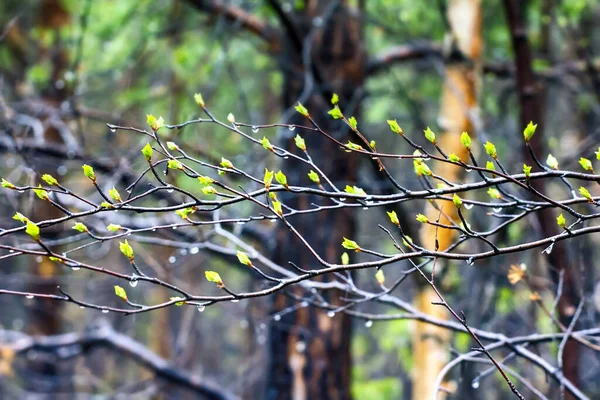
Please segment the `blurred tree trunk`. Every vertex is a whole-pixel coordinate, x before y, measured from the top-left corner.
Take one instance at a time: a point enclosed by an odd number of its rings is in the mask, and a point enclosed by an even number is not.
[[[544,145],[542,111],[542,94],[541,85],[537,84],[533,69],[533,56],[528,42],[527,25],[523,16],[524,4],[515,0],[504,0],[504,6],[511,35],[514,54],[514,61],[516,69],[516,86],[519,98],[520,110],[520,125],[522,129],[531,121],[539,125],[531,142],[531,147],[538,158],[542,157],[545,153]],[[577,280],[574,272],[567,255],[566,242],[557,242],[549,256],[549,261],[551,265],[550,274],[555,284],[560,287],[562,274],[562,292],[558,302],[559,321],[565,326],[569,326],[580,299],[580,284]],[[578,370],[580,346],[574,339],[568,339],[565,346],[562,359],[562,370],[565,377],[577,386],[579,378]],[[558,227],[555,222],[556,215],[552,209],[542,210],[540,222],[543,237],[548,237],[558,234]],[[544,193],[544,180],[538,180],[531,185],[538,191]],[[534,161],[526,150],[524,156],[527,164],[534,165]],[[576,399],[571,393],[567,392],[564,397],[568,400]]]
[[[446,65],[439,122],[444,132],[437,138],[441,148],[448,154],[454,153],[464,161],[468,161],[468,153],[459,140],[463,131],[473,132],[472,115],[477,105],[477,97],[480,69],[480,60],[483,44],[481,34],[481,13],[480,0],[449,0],[447,7],[447,19],[450,26],[451,48],[447,49],[445,59]],[[449,330],[417,321],[413,341],[415,365],[413,372],[413,388],[412,399],[417,400],[434,398],[432,383],[447,361],[451,335]],[[420,241],[423,246],[434,249],[436,237],[440,250],[445,250],[450,246],[455,237],[453,230],[440,228],[425,224],[420,231]],[[429,315],[439,318],[449,318],[445,308],[431,303],[439,300],[433,289],[423,282],[416,296],[415,303],[419,310]],[[456,207],[450,202],[437,201],[435,207],[428,203],[425,213],[430,220],[435,221],[439,219],[442,224],[451,224],[448,218],[459,223]],[[433,165],[435,173],[453,182],[462,181],[463,168],[444,165]],[[443,260],[437,259],[436,272],[445,267]]]
[[[361,89],[364,81],[366,60],[363,43],[362,21],[345,6],[334,1],[307,1],[303,9],[295,12],[287,22],[280,16],[287,33],[281,56],[281,65],[284,75],[283,108],[288,110],[299,101],[307,107],[311,115],[324,130],[342,141],[350,139],[348,129],[339,121],[333,120],[326,112],[332,108],[329,102],[332,93],[338,93],[343,111],[357,115]],[[351,319],[343,313],[330,317],[323,311],[309,306],[283,315],[279,321],[272,324],[270,335],[270,368],[266,394],[266,399],[350,399],[351,358],[350,353]],[[295,217],[288,219],[319,254],[331,262],[339,261],[343,250],[340,245],[344,237],[354,237],[354,218],[351,210],[345,209]],[[342,187],[356,180],[357,160],[355,155],[341,151],[337,145],[316,133],[284,130],[284,145],[289,151],[298,152],[292,138],[298,133],[304,137],[310,155],[336,185]],[[277,245],[275,261],[283,265],[290,261],[305,269],[317,269],[321,267],[291,232],[280,223],[276,231]],[[307,175],[308,169],[294,161],[284,161],[281,167],[292,184],[310,185]],[[312,202],[325,203],[309,196],[283,196],[279,200],[293,208],[308,209]],[[298,302],[283,294],[277,294],[273,304],[272,313],[283,313]],[[339,303],[340,292],[328,291],[324,295],[326,302],[332,305]],[[297,113],[286,122],[308,124],[307,120]],[[298,296],[315,297],[298,287],[290,290]],[[311,67],[306,64],[305,52],[309,52]],[[312,73],[312,78],[306,79],[306,72]]]

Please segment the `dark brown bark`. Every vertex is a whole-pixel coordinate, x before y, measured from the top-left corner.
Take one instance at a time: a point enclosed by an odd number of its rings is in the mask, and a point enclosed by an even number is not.
[[[544,154],[542,110],[542,87],[536,81],[532,66],[532,53],[528,41],[526,24],[522,12],[522,4],[516,0],[504,0],[504,5],[511,34],[513,47],[515,55],[516,83],[520,105],[520,126],[524,128],[530,121],[538,124],[537,131],[531,141],[531,147],[537,156]],[[553,267],[550,272],[554,282],[558,284],[560,273],[564,276],[563,291],[558,303],[559,320],[565,326],[569,326],[579,300],[579,296],[575,276],[574,266],[569,264],[566,252],[566,244],[561,242],[555,245],[553,250],[549,257],[550,265]],[[562,359],[564,376],[577,386],[579,379],[578,369],[579,357],[579,346],[576,341],[569,339],[566,344]],[[548,237],[558,233],[554,213],[550,209],[542,211],[540,222],[543,236]],[[541,180],[535,183],[534,188],[541,192],[545,189]],[[535,165],[531,157],[527,151],[525,157],[527,165]],[[573,395],[567,392],[566,399],[574,399]]]
[[[353,116],[358,112],[356,94],[362,86],[365,74],[365,58],[362,42],[361,22],[340,5],[332,7],[333,2],[328,1],[308,2],[303,12],[292,16],[293,20],[287,22],[286,30],[290,39],[284,46],[281,62],[284,71],[283,106],[288,109],[299,100],[307,107],[311,115],[323,129],[342,141],[349,140],[348,130],[338,121],[333,120],[326,112],[333,107],[328,103],[332,92],[339,94],[341,109],[348,110],[353,106]],[[271,326],[270,345],[271,362],[266,399],[351,399],[350,386],[351,357],[350,353],[351,319],[343,313],[329,318],[326,312],[312,307],[306,307],[285,315]],[[289,220],[314,248],[330,262],[338,260],[343,250],[340,245],[344,236],[353,238],[354,222],[352,212],[346,209],[303,216]],[[312,157],[335,184],[342,187],[356,180],[357,160],[355,155],[341,151],[337,145],[314,132],[286,132],[284,140],[287,150],[297,151],[292,137],[299,133],[305,138],[307,147]],[[277,245],[274,260],[284,266],[289,260],[306,269],[320,268],[316,261],[287,228],[281,225],[276,229]],[[291,161],[284,161],[282,167],[291,183],[310,184],[306,174],[309,170]],[[311,203],[324,201],[306,196],[280,196],[282,202],[296,208],[309,208]],[[276,314],[297,303],[291,298],[279,293],[274,301],[272,312]],[[309,51],[312,65],[309,72],[313,75],[314,86],[306,88],[305,69],[302,54]],[[325,300],[330,304],[338,304],[341,293],[328,291]],[[309,121],[296,113],[289,122],[303,124]],[[299,287],[291,290],[299,296],[312,296]],[[300,42],[288,34],[293,30],[300,35]]]

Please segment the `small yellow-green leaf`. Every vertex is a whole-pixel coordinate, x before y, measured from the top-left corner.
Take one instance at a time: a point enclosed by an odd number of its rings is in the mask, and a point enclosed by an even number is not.
[[[470,150],[472,141],[471,138],[467,132],[465,131],[466,132],[462,132],[460,139],[464,147],[468,150]]]
[[[460,208],[462,204],[462,201],[460,197],[455,193],[453,196],[453,202],[456,207],[456,208]]]
[[[320,180],[319,176],[315,171],[311,170],[310,171],[308,174],[309,179],[313,182],[317,184],[320,184]]]
[[[350,149],[355,150],[363,150],[363,147],[350,141],[348,141],[349,142],[345,145]]]
[[[526,164],[523,165],[523,170],[526,178],[528,179],[530,178],[532,166],[530,166]]]
[[[188,208],[177,210],[174,212],[183,219],[187,219],[188,216],[196,211],[196,208],[194,207],[188,207]]]
[[[298,133],[294,138],[296,146],[300,149],[304,151],[306,151],[306,146],[305,141]]]
[[[483,145],[487,154],[491,157],[495,159],[497,158],[497,153],[496,148],[494,144],[488,141]]]
[[[229,113],[227,117],[227,119],[231,124],[235,124],[235,118],[233,114],[231,113]]]
[[[399,125],[396,120],[387,120],[387,124],[388,123],[390,128],[393,132],[398,134],[403,135],[403,131],[402,129]]]
[[[342,265],[348,265],[349,263],[349,256],[347,252],[343,252],[341,256],[341,261]]]
[[[336,105],[333,109],[328,112],[334,119],[339,119],[343,118],[343,115],[339,107],[339,106]]]
[[[207,176],[200,176],[197,178],[200,183],[201,184],[206,186],[212,184],[214,181],[215,180]]]
[[[205,108],[205,103],[203,98],[201,94],[200,93],[196,93],[195,95],[194,93],[194,99],[196,103],[197,104],[203,108]]]
[[[600,146],[596,152],[595,151],[596,159],[599,160],[600,160]]]
[[[394,211],[388,211],[386,212],[389,218],[392,223],[398,226],[400,226],[399,218],[398,217],[396,212]]]
[[[382,269],[380,269],[376,272],[375,277],[379,285],[383,285],[385,282],[385,275]]]
[[[14,189],[17,187],[5,179],[3,177],[1,182],[2,183],[0,183],[3,188]]]
[[[239,251],[237,251],[237,257],[240,263],[244,265],[252,267],[252,263],[248,256],[245,252]]]
[[[158,130],[164,126],[164,120],[162,116],[157,119],[155,116],[148,114],[147,117],[147,123],[155,133]]]
[[[58,181],[51,175],[49,174],[45,174],[42,176],[42,180],[43,180],[49,185],[58,185]]]
[[[183,165],[180,161],[172,159],[171,159],[167,161],[167,164],[168,168],[173,169],[182,170],[184,169]]]
[[[278,215],[283,216],[282,203],[278,201],[273,201],[273,207],[275,211]]]
[[[331,100],[331,104],[333,105],[337,105],[339,101],[339,96],[335,93],[333,93]]]
[[[100,206],[103,208],[108,209],[113,208],[112,204],[109,203],[105,201],[100,204]]]
[[[497,189],[493,188],[489,188],[487,192],[490,197],[494,199],[498,199],[502,198],[501,194]]]
[[[127,295],[125,289],[120,286],[116,285],[114,287],[115,294],[119,297],[125,301],[128,301]]]
[[[180,306],[184,305],[184,299],[180,297],[170,297],[170,300],[173,301],[177,301],[175,304],[176,306]],[[177,300],[182,300],[180,301]]]
[[[16,212],[12,218],[15,220],[20,221],[18,222],[26,223],[29,219],[19,212]]]
[[[565,228],[566,226],[566,220],[563,215],[562,212],[557,218],[557,225],[562,228]]]
[[[355,117],[353,116],[352,116],[348,119],[348,123],[352,130],[356,131],[357,129],[357,121]]]
[[[402,239],[402,241],[403,245],[409,248],[412,248],[412,245],[413,241],[411,237],[407,235],[405,235]]]
[[[275,174],[275,178],[278,183],[287,188],[288,188],[287,178],[285,174],[280,170]]]
[[[266,137],[263,137],[261,141],[262,146],[267,150],[272,151],[273,151],[273,146],[270,142]]]
[[[37,189],[33,189],[33,190],[37,197],[43,200],[49,200],[49,197],[48,192],[41,188],[41,185],[39,185]]]
[[[449,160],[454,163],[459,163],[461,161],[459,157],[455,154],[453,153],[449,155]]]
[[[166,144],[168,149],[172,151],[177,151],[179,150],[179,146],[175,143],[171,141],[167,141]]]
[[[495,171],[495,166],[493,162],[491,161],[487,161],[486,164],[486,169],[490,170]]]
[[[202,188],[202,192],[206,195],[213,195],[217,193],[217,191],[214,187],[210,186],[205,186],[207,187]]]
[[[584,187],[580,187],[579,189],[579,193],[590,202],[593,202],[592,197],[589,191]]]
[[[526,142],[529,142],[536,130],[537,126],[537,124],[534,125],[532,121],[530,121],[528,125],[525,128],[523,132],[524,138]]]
[[[310,116],[306,108],[300,103],[299,103],[295,106],[295,110],[302,115],[306,117]]]
[[[589,159],[582,157],[579,160],[579,162],[583,169],[587,171],[593,172],[593,167],[591,162]]]
[[[122,227],[121,225],[113,224],[112,223],[107,226],[107,230],[110,231],[114,232],[119,230],[123,228]]]
[[[82,223],[78,222],[71,228],[77,231],[82,233],[84,232],[88,232],[88,228]]]
[[[429,220],[425,215],[421,214],[417,214],[416,219],[417,221],[421,223],[425,223],[429,222]]]
[[[96,181],[96,177],[93,169],[94,168],[89,165],[85,164],[82,167],[84,174],[87,177],[94,182]]]
[[[120,194],[116,188],[114,186],[113,188],[109,190],[109,196],[114,200],[117,202],[122,202]]]
[[[428,126],[426,130],[424,130],[424,134],[427,140],[435,144],[436,142],[436,136],[434,132],[433,132]]]
[[[222,157],[220,165],[225,168],[229,168],[232,169],[234,168],[232,162],[227,159],[226,159]]]
[[[220,276],[217,272],[213,271],[205,271],[205,276],[208,281],[216,284],[219,286],[223,286],[223,282]]]
[[[147,161],[151,161],[152,153],[153,155],[153,150],[149,143],[147,143],[142,149],[141,151],[146,159]]]
[[[555,170],[558,170],[558,166],[559,166],[557,159],[551,154],[549,154],[547,158],[546,163],[549,167]]]
[[[353,250],[357,252],[360,252],[361,250],[360,246],[354,241],[344,237],[343,239],[342,246],[347,249],[349,250]]]
[[[269,190],[274,176],[274,171],[271,171],[265,168],[265,172],[263,180],[266,190]]]
[[[27,220],[26,223],[26,233],[33,239],[37,241],[40,239],[40,230],[38,226],[36,224],[29,220]]]
[[[127,240],[123,241],[125,242],[120,242],[120,250],[124,256],[125,255],[131,262],[134,258],[134,253],[133,248],[129,244]]]

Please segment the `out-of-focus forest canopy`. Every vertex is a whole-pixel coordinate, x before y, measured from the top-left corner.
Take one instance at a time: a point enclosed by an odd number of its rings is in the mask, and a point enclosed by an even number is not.
[[[371,139],[382,153],[412,155],[414,148],[385,121],[397,120],[404,133],[419,145],[431,145],[421,133],[428,127],[459,146],[459,132],[468,130],[475,143],[494,142],[499,158],[512,175],[523,173],[522,163],[535,165],[523,141],[524,121],[534,120],[539,129],[531,146],[544,165],[550,152],[560,161],[560,169],[595,173],[577,162],[583,157],[600,163],[600,5],[592,0],[477,0],[232,1],[202,0],[4,0],[0,2],[0,176],[18,186],[37,186],[43,173],[83,197],[103,201],[80,167],[91,164],[105,193],[115,186],[125,199],[126,189],[149,166],[140,152],[150,137],[127,128],[147,129],[147,115],[162,116],[167,126],[206,117],[193,94],[201,93],[207,109],[226,125],[229,113],[244,127],[239,129],[258,140],[264,136],[277,146],[286,147],[296,133],[306,138],[309,150],[316,148],[321,136],[292,106],[300,101],[328,133],[367,148]],[[124,307],[113,286],[122,285],[136,304],[162,304],[178,294],[166,286],[141,280],[132,283],[87,268],[67,268],[40,253],[13,257],[15,250],[0,248],[0,398],[421,399],[419,379],[440,373],[419,349],[416,322],[425,320],[418,302],[427,286],[419,273],[406,274],[414,266],[406,260],[385,267],[386,296],[380,303],[375,299],[383,296],[373,268],[327,274],[322,282],[355,282],[361,290],[299,291],[199,306],[176,305],[127,316],[101,307]],[[260,219],[247,223],[244,218],[265,214],[251,200],[202,215],[204,219],[235,221],[196,229],[178,224],[182,220],[171,212],[168,215],[119,210],[95,214],[95,219],[73,219],[41,230],[54,250],[84,263],[131,275],[131,267],[114,240],[91,240],[85,231],[73,232],[72,223],[83,222],[101,237],[110,223],[146,229],[127,238],[135,246],[136,261],[149,274],[193,293],[216,296],[224,293],[205,279],[205,270],[217,271],[234,292],[262,291],[271,284],[238,263],[237,250],[247,251],[257,265],[268,265],[270,259],[286,267],[291,258],[305,269],[319,268],[304,247],[288,237],[284,221]],[[445,260],[435,279],[451,308],[466,315],[466,323],[484,332],[485,344],[497,343],[485,331],[500,338],[598,329],[600,319],[599,247],[598,233],[556,242],[556,248],[513,251],[469,263],[460,258]],[[569,399],[600,398],[599,332],[496,347],[493,353],[525,398]],[[312,231],[327,262],[338,263],[344,250],[339,244],[347,234],[363,248],[376,252],[351,254],[352,264],[411,249],[402,238],[397,244],[377,224],[391,226],[385,211],[396,210],[405,234],[418,241],[420,225],[414,215],[426,213],[431,221],[442,213],[427,214],[427,195],[373,206],[366,203],[305,222],[298,229],[306,236]],[[223,157],[259,181],[243,181],[236,174],[219,175],[208,168],[202,172],[246,192],[263,189],[263,171],[282,169],[293,184],[309,185],[304,169],[293,170],[294,157],[279,157],[216,122],[160,130],[162,142],[173,141],[190,156],[209,164],[218,165]],[[565,209],[554,204],[532,205],[525,215],[500,225],[520,208],[491,209],[488,189],[458,193],[476,203],[465,232],[498,230],[490,239],[503,248],[556,235],[555,219]],[[476,350],[466,362],[447,373],[438,399],[505,399],[514,395],[490,360]],[[363,188],[370,195],[399,193],[369,156],[346,153],[338,146],[322,147],[314,161],[342,190],[347,185]],[[12,217],[17,212],[37,221],[62,217],[60,210],[46,204],[33,191],[3,190],[0,194],[0,244],[32,251],[41,249],[24,234],[10,236],[7,231],[23,225]],[[438,318],[454,325],[438,340],[445,356],[442,365],[479,346],[458,321],[447,313]],[[404,188],[424,190],[412,160],[384,159],[386,170]],[[324,123],[334,91],[346,116],[356,115],[360,132],[368,139],[366,144],[351,136],[353,129]],[[169,184],[200,197],[204,196],[197,180],[161,165],[157,174]],[[577,194],[577,187],[566,190],[562,179],[550,180],[531,189],[564,202]],[[159,197],[139,202],[146,207],[167,207],[190,201],[182,191],[161,191]],[[450,181],[472,183],[480,178],[474,172],[453,175],[445,163],[434,168]],[[9,291],[60,296],[57,286],[85,304],[31,296],[10,296]],[[479,253],[490,249],[486,242],[474,240],[459,248],[464,253]],[[467,125],[453,133],[453,110],[459,109]],[[464,42],[481,43],[481,54],[466,54]],[[486,165],[484,147],[472,145],[481,168]],[[574,204],[578,211],[593,216],[596,205]],[[340,302],[365,296],[345,314]],[[593,197],[600,193],[592,178],[583,180]],[[308,345],[313,337],[327,336],[322,347]],[[527,264],[527,272],[512,268],[514,284],[510,282],[509,266]],[[461,37],[461,28],[473,25],[471,37]],[[279,194],[284,204],[294,204],[290,193]],[[133,190],[133,196],[148,188],[145,180]],[[63,204],[67,209],[83,205],[74,200]],[[592,217],[576,228],[595,226]],[[460,75],[468,89],[451,80]],[[254,259],[253,247],[266,257]]]

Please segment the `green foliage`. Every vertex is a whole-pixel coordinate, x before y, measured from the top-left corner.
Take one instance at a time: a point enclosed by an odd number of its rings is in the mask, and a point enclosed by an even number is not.
[[[397,215],[396,211],[388,211],[386,212],[391,222],[395,225],[399,226],[400,224],[399,219]]]
[[[354,250],[358,253],[361,249],[359,245],[354,241],[344,237],[343,239],[342,246],[346,249],[350,250]]]
[[[45,174],[42,176],[42,180],[43,180],[49,185],[53,186],[58,185],[58,181],[51,175],[47,174]]]
[[[119,244],[121,253],[127,257],[130,261],[133,261],[134,257],[134,253],[133,249],[126,239],[124,242],[120,242]]]
[[[306,145],[304,140],[301,136],[297,134],[294,139],[295,141],[296,146],[300,149],[304,151],[306,151]]]
[[[534,125],[533,122],[529,122],[529,123],[526,127],[523,132],[524,138],[526,142],[529,142],[532,137],[535,133],[537,126],[537,124]]]
[[[286,175],[280,170],[275,174],[275,178],[278,183],[287,188],[289,187],[288,184]]]
[[[77,231],[82,233],[84,232],[88,232],[88,228],[82,223],[78,222],[71,228]]]
[[[425,138],[432,143],[436,144],[436,136],[434,132],[428,127],[427,128],[424,132]]]
[[[213,271],[205,271],[205,276],[208,281],[214,283],[218,285],[216,286],[223,286],[223,282],[220,276],[217,272]]]
[[[40,239],[40,230],[38,226],[30,220],[26,220],[26,233],[33,239],[37,241]]]
[[[128,298],[125,289],[120,286],[116,285],[114,287],[115,294],[119,297],[125,301],[128,301]]]
[[[82,167],[83,171],[85,176],[94,182],[96,182],[96,176],[93,167],[89,166],[91,165],[84,164]]]
[[[318,184],[320,184],[320,180],[319,176],[315,171],[311,170],[309,170],[311,171],[307,174],[310,180],[315,183]]]

